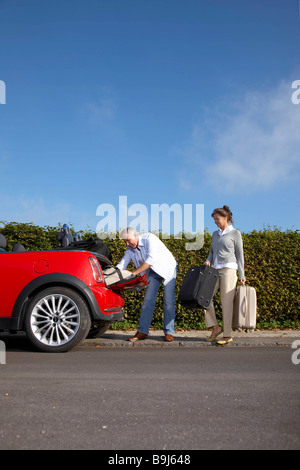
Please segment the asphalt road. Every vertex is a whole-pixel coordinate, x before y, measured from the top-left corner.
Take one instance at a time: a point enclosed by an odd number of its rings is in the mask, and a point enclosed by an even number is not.
[[[158,348],[79,348],[64,354],[46,354],[30,351],[25,344],[23,349],[16,350],[8,346],[5,365],[0,365],[0,449],[85,449],[128,450],[149,449],[166,452],[173,450],[230,449],[300,449],[300,365],[292,364],[292,348]]]

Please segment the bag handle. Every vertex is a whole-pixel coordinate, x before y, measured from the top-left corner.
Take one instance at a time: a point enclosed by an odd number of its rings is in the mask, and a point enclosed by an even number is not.
[[[246,288],[246,293],[243,299],[243,308],[244,306],[243,313],[244,317],[246,318],[248,304],[247,303],[247,286],[245,286]]]

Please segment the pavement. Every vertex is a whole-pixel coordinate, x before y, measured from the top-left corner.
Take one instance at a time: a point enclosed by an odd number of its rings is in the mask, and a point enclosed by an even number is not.
[[[86,339],[80,347],[121,347],[132,348],[149,347],[153,348],[194,347],[223,347],[217,345],[216,341],[208,342],[206,340],[210,335],[210,330],[177,330],[174,334],[174,341],[170,343],[165,342],[163,331],[157,330],[151,330],[147,339],[133,343],[127,340],[135,334],[135,330],[109,330],[103,336],[93,339]],[[298,330],[256,330],[252,332],[240,331],[234,331],[232,335],[234,341],[224,347],[291,347],[293,342],[298,340],[299,343],[294,346],[298,349],[300,347],[300,329]],[[217,339],[222,339],[222,334]]]

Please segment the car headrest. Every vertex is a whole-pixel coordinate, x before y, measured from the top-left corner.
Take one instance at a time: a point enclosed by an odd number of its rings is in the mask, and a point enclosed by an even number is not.
[[[81,238],[80,234],[76,232],[74,235],[74,241],[77,242],[81,240]]]
[[[73,237],[71,232],[67,224],[64,224],[62,230],[58,233],[57,233],[56,237],[60,244],[59,246],[65,247],[70,245],[73,241]]]
[[[5,251],[7,244],[7,243],[6,239],[4,235],[0,233],[0,249],[1,251]]]
[[[16,245],[15,243],[12,249],[12,252],[24,252],[26,251],[25,247],[21,244],[20,243],[16,243]]]

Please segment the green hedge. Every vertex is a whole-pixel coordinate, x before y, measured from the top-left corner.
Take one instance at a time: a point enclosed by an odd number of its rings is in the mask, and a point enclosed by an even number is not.
[[[248,284],[256,288],[257,292],[258,314],[258,328],[299,328],[299,295],[300,235],[299,231],[282,231],[276,228],[260,230],[249,233],[242,233],[245,257],[245,273]],[[57,246],[56,234],[62,227],[41,227],[30,224],[12,222],[8,223],[2,222],[0,228],[0,232],[6,236],[9,251],[16,242],[23,244],[27,250],[36,250],[51,249]],[[178,263],[176,290],[176,298],[177,298],[182,280],[189,267],[203,263],[207,257],[210,247],[211,235],[206,232],[204,238],[204,247],[198,251],[185,251],[185,244],[187,240],[170,238],[163,241],[173,254]],[[176,328],[193,329],[200,329],[205,328],[203,311],[184,308],[177,302],[176,309]],[[126,309],[125,322],[116,326],[137,327],[144,294],[143,292],[127,292],[126,297]],[[104,240],[111,250],[114,264],[118,262],[124,254],[125,248],[125,243],[117,238]],[[163,328],[163,289],[160,289],[157,300],[155,312],[152,323],[152,328]],[[221,323],[221,310],[219,294],[216,294],[214,302],[217,315]],[[83,238],[96,235],[90,231],[86,230],[80,232]]]

